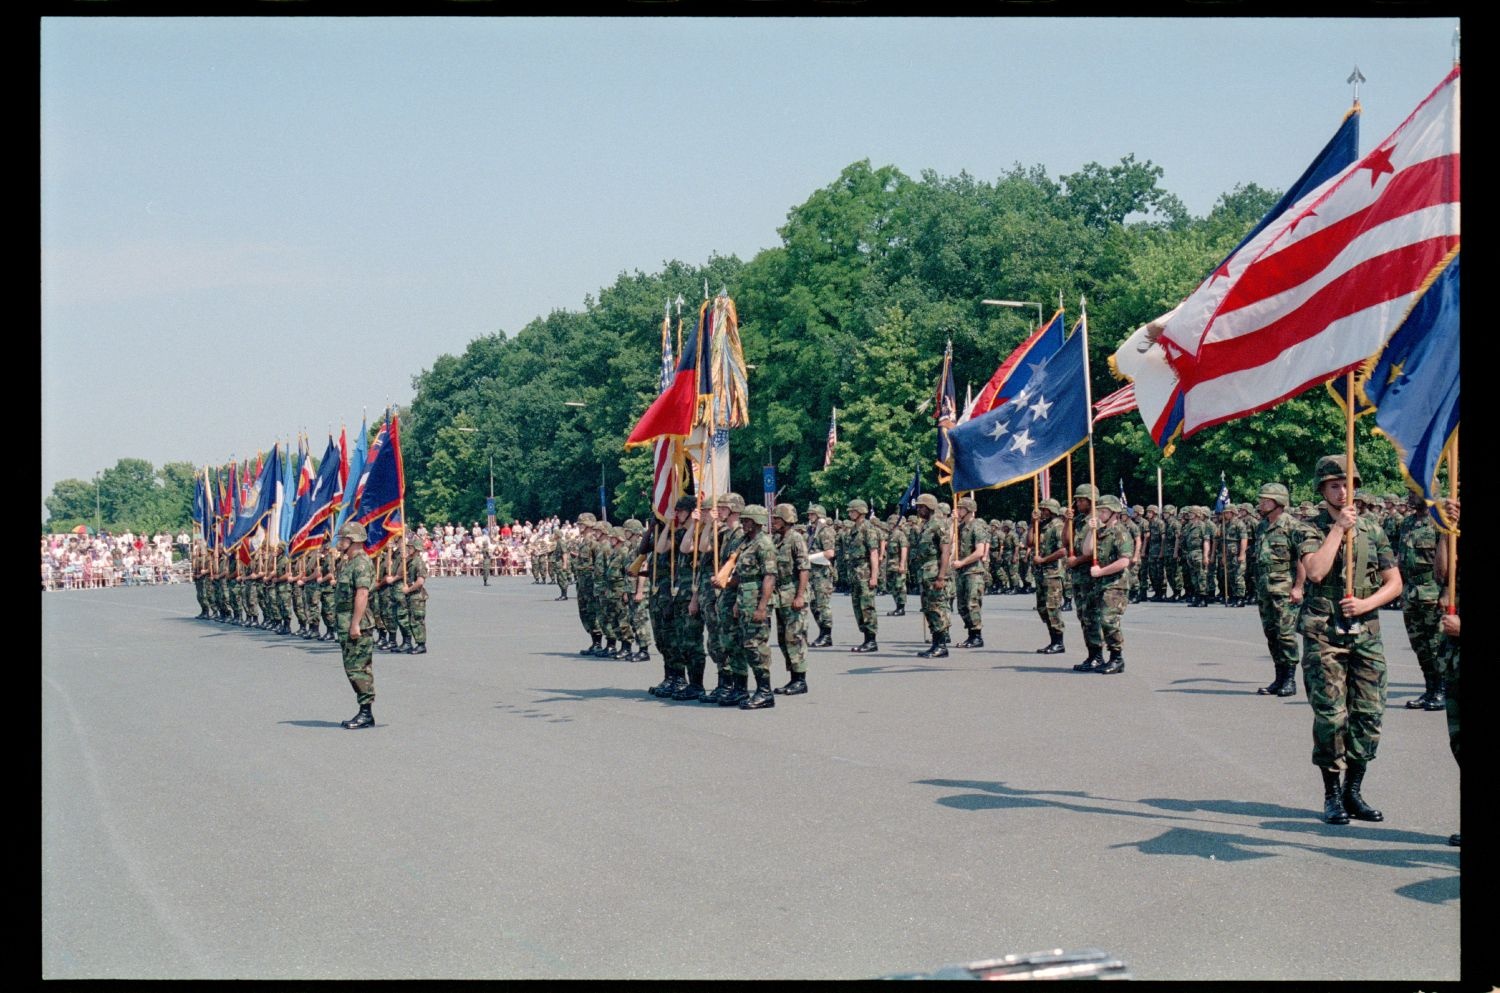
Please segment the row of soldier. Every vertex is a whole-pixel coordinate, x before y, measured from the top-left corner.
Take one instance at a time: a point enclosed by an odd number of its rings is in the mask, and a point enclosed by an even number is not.
[[[191,553],[192,574],[200,612],[196,617],[310,640],[331,641],[336,639],[334,587],[338,564],[335,549],[327,545],[289,553],[284,542],[272,541],[244,557],[223,549],[211,550],[196,540]],[[376,579],[370,593],[370,612],[378,649],[396,653],[423,654],[427,652],[426,608],[428,596],[426,560],[412,540],[397,539],[388,542],[374,558]]]

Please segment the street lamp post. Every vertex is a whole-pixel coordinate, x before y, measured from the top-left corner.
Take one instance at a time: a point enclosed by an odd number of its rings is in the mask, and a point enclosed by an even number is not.
[[[1003,300],[985,299],[980,302],[985,305],[1007,307],[1009,308],[1036,307],[1038,314],[1037,328],[1042,327],[1042,304],[1038,302]]]
[[[97,471],[95,474],[96,492],[96,525],[95,532],[96,536],[102,532],[102,506],[100,493],[101,479],[100,475]]]

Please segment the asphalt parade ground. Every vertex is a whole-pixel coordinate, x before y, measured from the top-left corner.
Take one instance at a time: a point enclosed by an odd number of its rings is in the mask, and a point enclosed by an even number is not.
[[[1459,784],[1442,714],[1404,709],[1424,686],[1397,611],[1381,613],[1391,676],[1383,737],[1365,787],[1385,822],[1324,825],[1306,699],[1255,696],[1273,675],[1255,609],[1131,604],[1125,617],[1127,671],[1110,677],[1070,671],[1084,655],[1074,613],[1065,614],[1067,654],[1034,655],[1047,638],[1027,595],[985,598],[985,648],[924,661],[921,616],[885,617],[891,598],[880,596],[880,653],[849,654],[858,639],[847,596],[834,597],[836,648],[810,650],[809,693],[760,712],[657,700],[644,692],[663,677],[660,664],[587,659],[575,603],[524,577],[432,580],[426,656],[375,654],[376,728],[349,732],[338,725],[357,710],[335,646],[200,620],[191,585],[42,594],[42,973],[45,978],[782,978],[867,978],[1051,948],[1107,950],[1141,980],[1458,980],[1461,852],[1445,843],[1459,825]],[[787,679],[773,645],[775,685]]]

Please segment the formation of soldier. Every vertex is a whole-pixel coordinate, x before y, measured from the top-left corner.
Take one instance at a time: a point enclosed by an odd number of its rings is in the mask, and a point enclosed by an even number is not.
[[[221,549],[209,550],[200,540],[191,547],[191,570],[200,611],[198,618],[312,640],[333,641],[339,637],[335,606],[338,557],[334,548],[327,545],[289,553],[284,542],[271,542],[244,557]],[[374,574],[369,596],[370,625],[374,648],[391,653],[426,654],[427,562],[412,538],[390,540],[371,561]]]

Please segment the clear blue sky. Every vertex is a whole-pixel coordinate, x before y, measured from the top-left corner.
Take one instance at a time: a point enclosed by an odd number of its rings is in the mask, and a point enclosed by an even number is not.
[[[555,309],[575,309],[623,272],[733,253],[746,260],[775,243],[786,213],[854,161],[992,179],[1015,164],[1040,165],[1053,177],[1133,153],[1165,168],[1162,184],[1198,215],[1240,182],[1285,189],[1331,134],[1352,99],[1345,79],[1357,63],[1364,75],[1362,151],[1393,130],[1451,66],[1454,19],[687,19],[265,18],[43,19],[41,32],[42,496],[61,478],[87,478],[123,457],[202,464],[248,455],[306,427],[320,452],[327,429],[412,398],[411,376],[485,332],[514,331]]]

